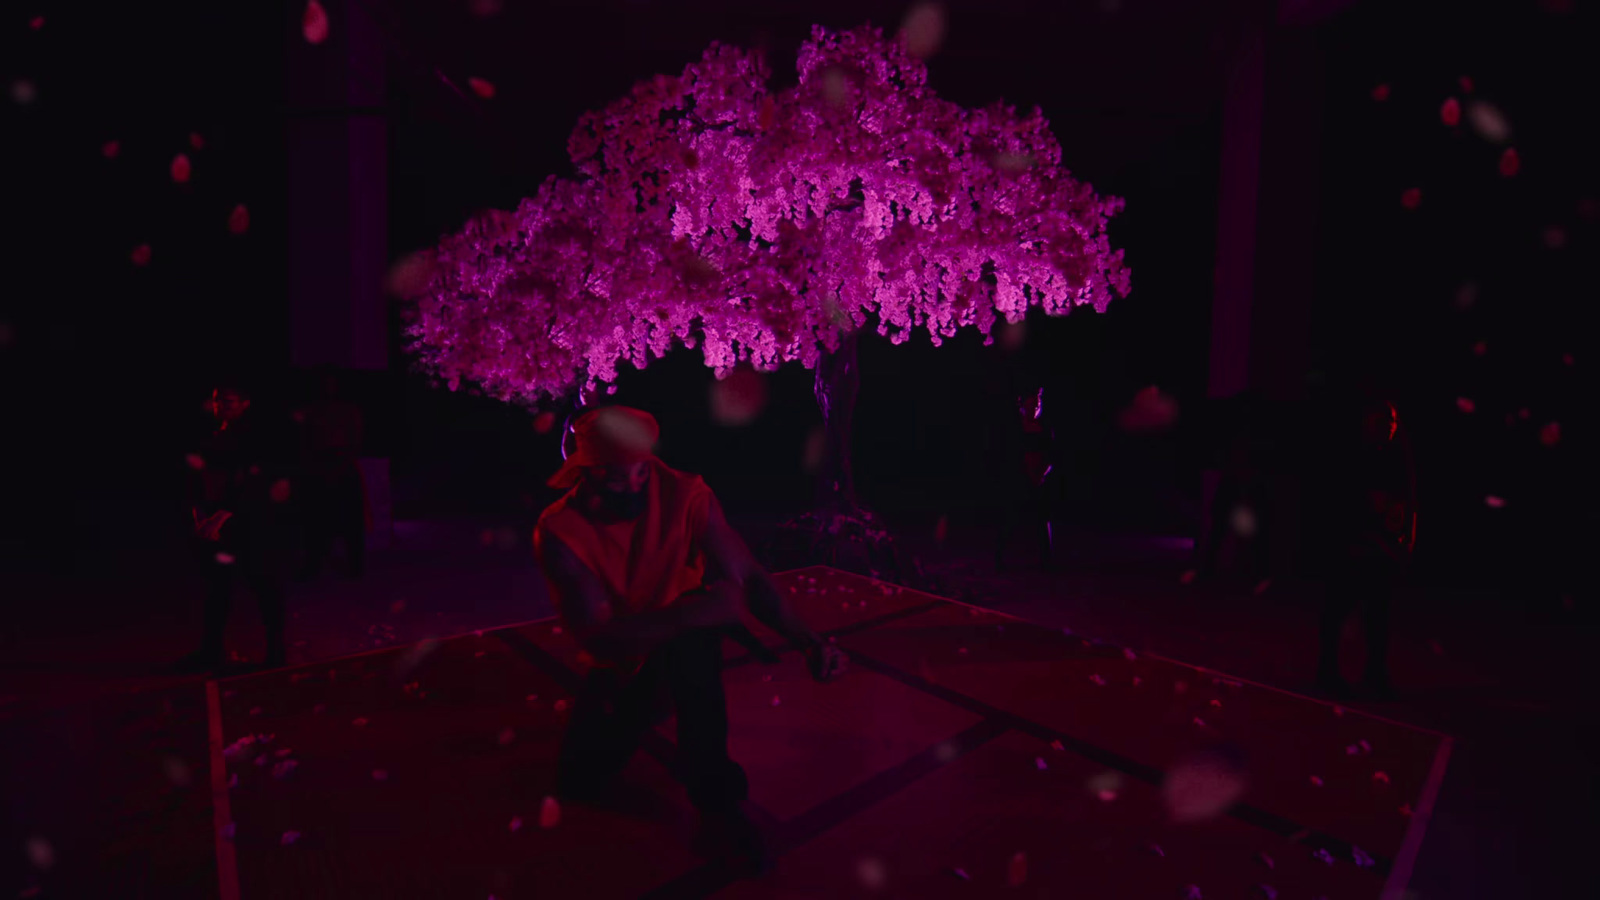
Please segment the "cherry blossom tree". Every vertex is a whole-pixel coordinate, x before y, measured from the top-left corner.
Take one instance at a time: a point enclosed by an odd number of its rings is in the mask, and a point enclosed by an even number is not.
[[[1129,273],[1106,237],[1106,223],[1123,205],[1073,178],[1062,166],[1060,146],[1037,108],[1024,116],[1002,104],[970,110],[940,99],[927,86],[927,66],[874,28],[838,33],[816,28],[798,52],[798,85],[774,91],[762,55],[715,43],[678,77],[656,76],[603,110],[583,115],[568,143],[578,178],[550,178],[514,211],[481,215],[438,246],[434,271],[407,327],[420,363],[453,390],[467,382],[498,398],[535,405],[614,390],[620,363],[641,369],[677,345],[699,349],[720,379],[745,362],[764,372],[795,361],[817,371],[816,392],[830,436],[821,483],[837,509],[855,508],[847,447],[857,384],[856,337],[867,326],[899,344],[923,328],[937,345],[967,326],[991,335],[997,321],[1019,322],[1032,306],[1058,316],[1085,304],[1099,311],[1129,290]]]

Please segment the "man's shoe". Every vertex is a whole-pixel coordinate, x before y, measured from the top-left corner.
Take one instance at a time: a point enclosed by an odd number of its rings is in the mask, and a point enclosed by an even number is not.
[[[1375,702],[1391,702],[1398,698],[1396,693],[1386,677],[1376,677],[1368,676],[1361,684],[1359,695],[1359,699]]]
[[[1316,690],[1321,694],[1331,699],[1341,700],[1350,699],[1353,693],[1351,686],[1344,678],[1336,674],[1321,673],[1316,680]]]

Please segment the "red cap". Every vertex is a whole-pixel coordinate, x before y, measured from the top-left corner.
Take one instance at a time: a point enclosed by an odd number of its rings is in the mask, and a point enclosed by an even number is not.
[[[567,457],[563,466],[548,482],[551,487],[562,489],[571,488],[581,480],[584,469],[595,466],[632,464],[653,458],[655,444],[659,437],[659,427],[654,417],[641,410],[620,406],[609,406],[591,410],[580,416],[572,426],[577,448]]]

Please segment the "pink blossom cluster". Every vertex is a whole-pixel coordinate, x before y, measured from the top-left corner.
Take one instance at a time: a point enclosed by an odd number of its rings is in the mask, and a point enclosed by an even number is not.
[[[640,368],[678,344],[700,348],[721,379],[743,361],[768,372],[790,360],[812,367],[846,330],[863,327],[876,314],[879,332],[898,344],[923,327],[937,344],[969,325],[991,334],[996,321],[1019,322],[1033,305],[1057,316],[1080,304],[1099,310],[1129,290],[1129,273],[1107,239],[1106,225],[1123,201],[1100,196],[1061,167],[1059,145],[1038,109],[1024,116],[1001,104],[973,111],[939,99],[927,86],[927,67],[877,30],[865,27],[839,34],[816,28],[798,55],[799,85],[775,93],[762,56],[717,43],[678,77],[656,76],[605,109],[582,117],[568,145],[580,179],[551,178],[515,211],[485,213],[440,244],[430,284],[416,305],[409,332],[423,366],[454,388],[467,381],[502,399],[530,402],[615,382],[619,362]]]

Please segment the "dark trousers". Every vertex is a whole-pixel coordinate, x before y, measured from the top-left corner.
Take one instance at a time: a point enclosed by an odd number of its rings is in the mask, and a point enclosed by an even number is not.
[[[1359,613],[1366,649],[1365,680],[1373,684],[1386,684],[1388,679],[1389,619],[1391,600],[1400,575],[1398,565],[1383,559],[1370,558],[1348,561],[1332,574],[1329,580],[1320,633],[1319,676],[1332,681],[1339,673],[1339,649],[1344,625],[1352,614]]]
[[[748,797],[748,783],[744,770],[728,756],[728,714],[722,678],[721,631],[703,629],[687,633],[659,647],[633,677],[602,669],[591,670],[581,688],[559,754],[558,789],[571,798],[591,795],[613,781],[628,764],[647,732],[659,721],[664,702],[670,701],[676,712],[678,744],[677,773],[695,807],[703,813],[732,813]]]
[[[203,655],[219,660],[224,656],[224,637],[235,587],[242,582],[256,597],[265,627],[269,660],[281,661],[285,655],[286,613],[285,594],[281,577],[269,552],[249,546],[242,547],[203,541],[198,549],[207,584],[202,651]],[[220,562],[217,557],[219,553],[228,554],[233,562]]]
[[[309,575],[320,572],[331,552],[336,538],[343,541],[351,572],[359,575],[363,570],[366,545],[365,505],[363,487],[359,470],[353,468],[334,477],[305,479],[302,507],[306,552],[305,573]]]
[[[1007,500],[995,550],[995,568],[1003,569],[1008,558],[1013,558],[1020,553],[1036,554],[1040,567],[1047,567],[1053,562],[1052,527],[1051,519],[1053,508],[1048,491],[1051,486],[1048,482],[1043,486],[1017,486]]]

